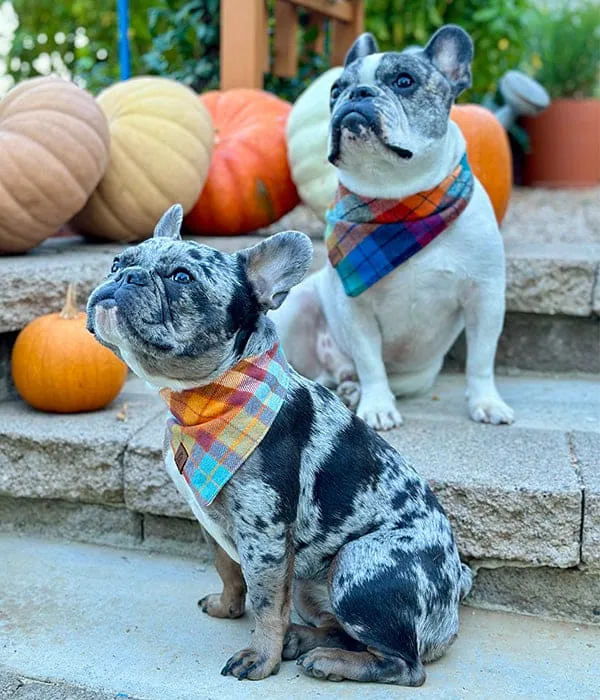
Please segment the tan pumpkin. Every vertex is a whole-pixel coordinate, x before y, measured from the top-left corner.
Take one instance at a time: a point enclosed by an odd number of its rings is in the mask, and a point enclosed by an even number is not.
[[[74,298],[74,287],[70,284],[65,305],[61,312],[44,315],[31,322],[19,333],[12,352],[11,363],[12,376],[17,390],[23,399],[33,407],[45,412],[73,413],[97,410],[106,406],[120,393],[127,376],[127,366],[109,350],[100,344],[86,329],[86,314],[76,308]]]
[[[23,81],[10,91],[0,104],[0,252],[18,253],[28,250],[50,236],[82,208],[104,173],[108,162],[109,136],[107,120],[92,96],[77,86],[59,78],[42,77]]]
[[[292,177],[302,201],[313,210],[316,215],[324,221],[324,215],[332,200],[337,186],[337,170],[327,161],[327,149],[329,122],[329,96],[332,84],[344,70],[340,66],[327,71],[318,78],[302,93],[294,104],[288,120],[286,132],[288,155]]]
[[[110,161],[105,175],[83,210],[73,221],[75,227],[82,232],[102,239],[132,242],[149,237],[164,211],[178,201],[187,212],[195,203],[205,182],[212,153],[214,137],[210,114],[192,90],[173,80],[156,77],[138,77],[114,85],[101,92],[97,99],[109,122],[111,137]]]

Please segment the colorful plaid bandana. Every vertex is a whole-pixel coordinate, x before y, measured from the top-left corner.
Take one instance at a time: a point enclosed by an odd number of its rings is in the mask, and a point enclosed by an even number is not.
[[[416,253],[420,251],[440,234],[464,211],[472,196],[474,183],[472,173],[465,153],[456,169],[441,184],[430,191],[418,193],[402,200],[365,198],[350,191],[340,184],[332,208],[326,212],[327,225],[325,235],[329,260],[339,275],[348,296],[358,296]]]
[[[170,440],[176,466],[202,507],[209,506],[223,487],[261,442],[275,419],[283,403],[289,383],[289,368],[284,354],[277,342],[270,350],[261,355],[244,359],[208,386],[176,393],[166,388],[160,392],[172,414],[168,421]]]

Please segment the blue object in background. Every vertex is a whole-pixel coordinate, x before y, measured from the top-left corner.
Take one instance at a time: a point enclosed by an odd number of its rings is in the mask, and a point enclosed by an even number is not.
[[[129,78],[131,73],[130,60],[130,50],[128,37],[129,19],[129,15],[128,0],[117,0],[118,43],[120,76],[121,80],[125,80]]]

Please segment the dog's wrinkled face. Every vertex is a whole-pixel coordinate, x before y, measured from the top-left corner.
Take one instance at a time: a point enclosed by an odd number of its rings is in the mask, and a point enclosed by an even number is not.
[[[332,87],[330,100],[331,112],[329,143],[329,160],[335,165],[349,170],[366,159],[398,163],[414,162],[427,155],[446,134],[451,106],[454,100],[471,82],[470,66],[473,56],[473,44],[467,33],[457,26],[447,25],[435,34],[424,49],[410,49],[403,52],[379,53],[374,38],[369,34],[360,35],[346,56],[344,72]]]
[[[163,216],[155,229],[154,238],[125,250],[115,258],[109,276],[92,293],[88,302],[88,329],[104,344],[120,355],[139,376],[158,385],[183,386],[215,377],[237,361],[249,336],[257,327],[261,314],[280,305],[292,286],[300,281],[309,267],[312,255],[310,239],[299,232],[285,232],[272,237],[251,248],[229,255],[191,241],[181,241],[182,207],[174,205]]]

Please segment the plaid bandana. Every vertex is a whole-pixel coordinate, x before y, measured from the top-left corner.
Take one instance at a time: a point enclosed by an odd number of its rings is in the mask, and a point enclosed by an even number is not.
[[[209,506],[223,487],[252,453],[267,433],[284,401],[289,383],[289,368],[284,354],[277,342],[271,349],[261,355],[244,359],[207,386],[179,392],[163,389],[160,393],[171,411],[168,426],[175,464],[201,506]]]
[[[446,229],[465,209],[472,196],[474,179],[465,153],[456,169],[436,187],[429,191],[418,193],[401,200],[365,198],[350,191],[340,184],[332,208],[326,212],[327,225],[325,235],[329,260],[339,275],[348,296],[358,296],[427,245]]]

